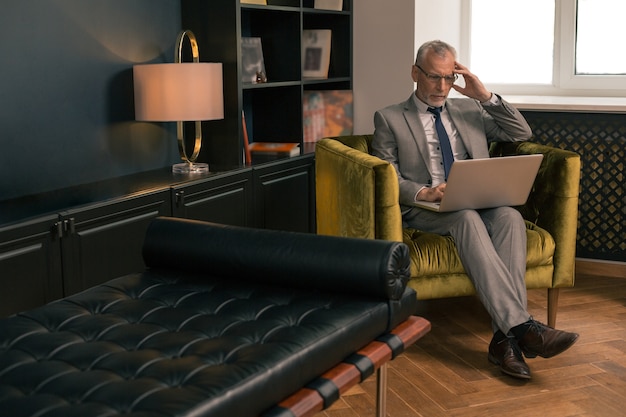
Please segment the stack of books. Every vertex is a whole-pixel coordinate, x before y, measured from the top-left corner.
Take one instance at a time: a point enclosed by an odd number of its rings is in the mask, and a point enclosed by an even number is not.
[[[268,142],[254,142],[249,144],[249,149],[253,163],[263,162],[300,155],[300,148],[298,143]]]

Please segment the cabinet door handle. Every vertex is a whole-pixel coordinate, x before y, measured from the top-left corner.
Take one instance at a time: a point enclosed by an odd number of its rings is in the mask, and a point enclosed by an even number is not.
[[[75,234],[76,231],[75,226],[75,219],[73,218],[71,218],[65,221],[66,225],[66,231],[70,234]]]
[[[75,218],[70,218],[65,220],[56,222],[53,226],[53,232],[56,233],[56,237],[60,239],[71,235],[76,233],[75,222]]]
[[[55,223],[54,222],[54,226],[53,231],[56,232],[56,236],[59,240],[60,239],[63,237],[64,233],[64,221],[59,221]]]
[[[184,205],[185,196],[184,191],[177,191],[175,195],[176,205],[179,207],[183,205]]]

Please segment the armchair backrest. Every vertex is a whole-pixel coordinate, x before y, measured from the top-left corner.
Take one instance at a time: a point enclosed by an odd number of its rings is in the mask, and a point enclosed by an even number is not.
[[[389,163],[369,154],[372,135],[355,135],[323,139],[317,142],[315,154],[316,174],[316,202],[317,230],[318,234],[386,240],[402,242],[402,221],[399,203],[399,193],[397,175],[394,169]]]

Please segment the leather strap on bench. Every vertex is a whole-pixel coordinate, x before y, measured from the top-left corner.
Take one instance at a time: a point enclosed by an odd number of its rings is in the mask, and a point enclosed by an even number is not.
[[[282,401],[262,415],[262,417],[300,417],[311,416],[327,408],[349,389],[358,384],[373,374],[375,370],[381,370],[391,360],[430,331],[430,322],[421,317],[411,316],[387,334],[372,342],[289,397]],[[379,391],[377,398],[377,416],[385,416],[385,403],[381,404],[381,399],[384,403],[385,394],[380,392],[386,385],[386,372],[377,374],[377,383]]]

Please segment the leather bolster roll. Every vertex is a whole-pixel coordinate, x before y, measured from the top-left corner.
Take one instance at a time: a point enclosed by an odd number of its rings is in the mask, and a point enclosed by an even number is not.
[[[277,285],[367,295],[395,300],[400,299],[410,275],[410,261],[408,248],[404,243],[378,240],[371,240],[229,226],[191,220],[161,217],[150,222],[143,248],[144,261],[148,267],[180,270],[225,278],[245,280]]]

